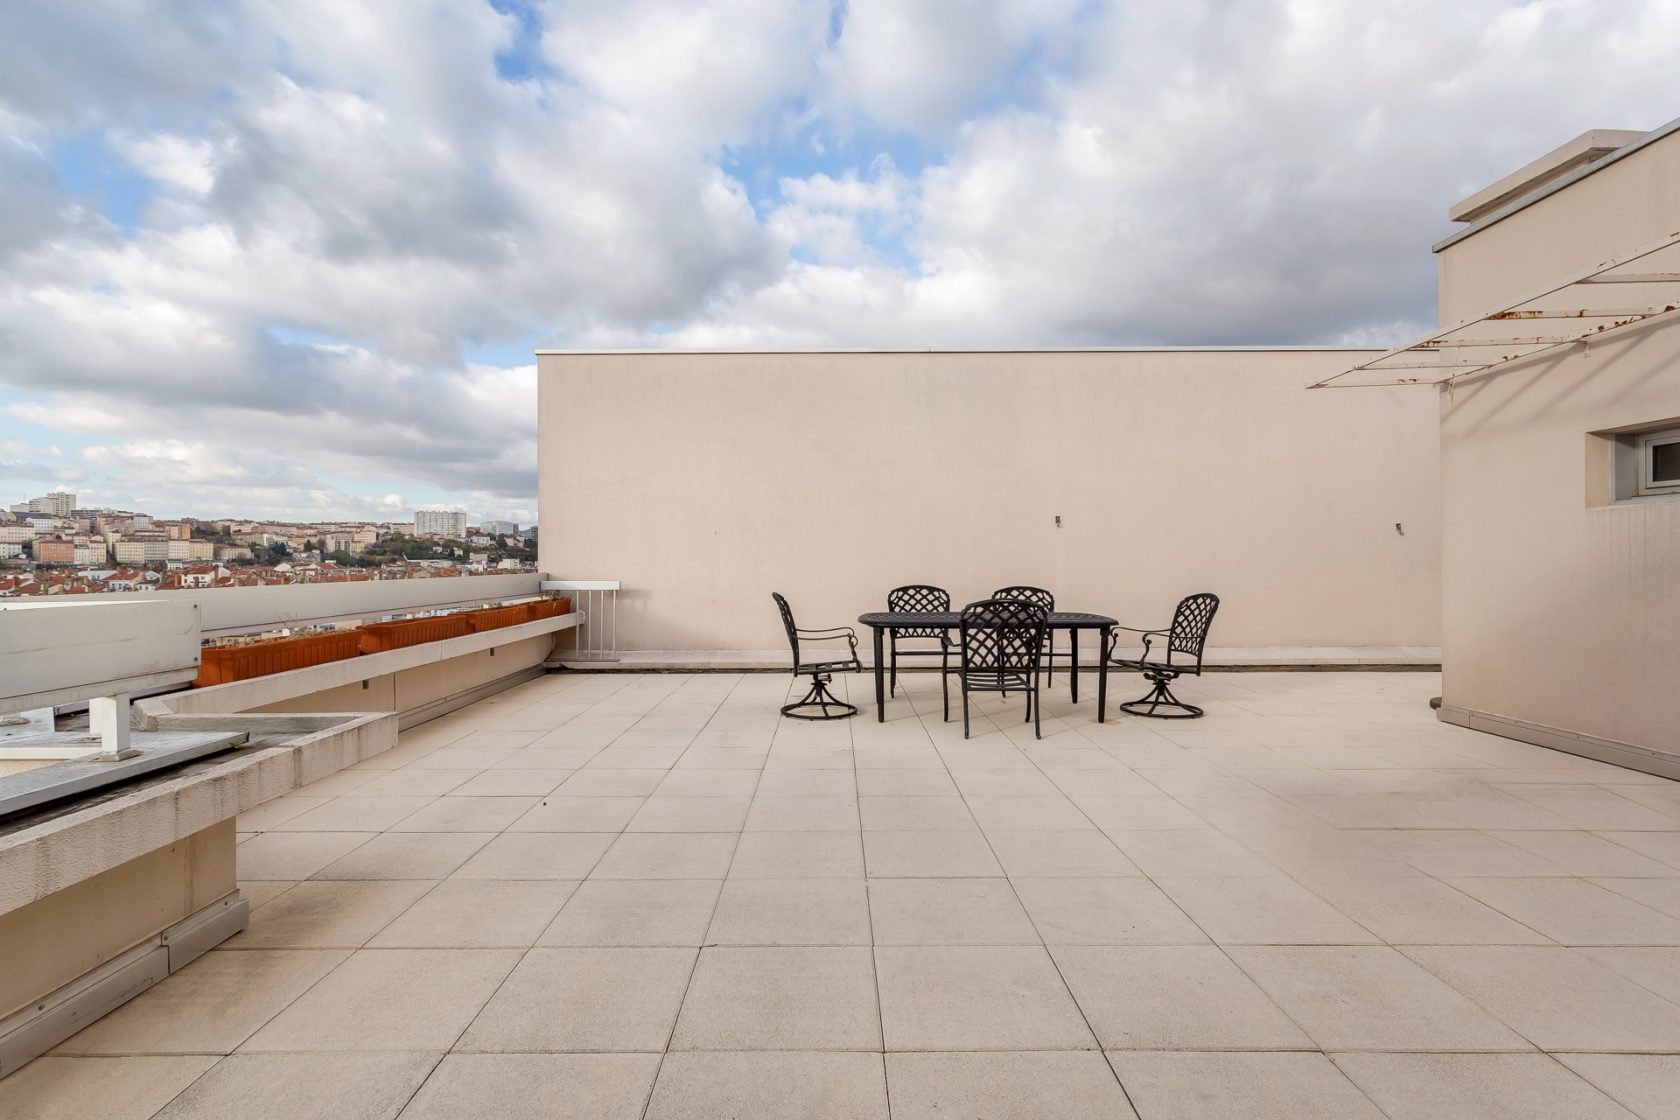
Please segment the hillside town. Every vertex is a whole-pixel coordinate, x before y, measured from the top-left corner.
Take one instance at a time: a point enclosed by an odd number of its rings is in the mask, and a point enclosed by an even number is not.
[[[416,510],[413,522],[328,521],[305,523],[239,519],[164,519],[133,511],[79,508],[76,493],[55,491],[14,504],[0,514],[0,597],[176,590],[400,579],[443,578],[535,570],[537,527],[490,519],[469,525],[466,513],[449,510]]]

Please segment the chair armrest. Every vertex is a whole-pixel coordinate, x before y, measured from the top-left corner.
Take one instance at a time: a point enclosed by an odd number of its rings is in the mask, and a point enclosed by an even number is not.
[[[849,644],[851,651],[855,656],[858,646],[858,641],[855,630],[851,627],[836,627],[823,630],[815,630],[795,629],[802,641],[807,640],[816,642],[840,639],[845,639]]]
[[[1112,659],[1113,651],[1117,648],[1121,631],[1141,635],[1143,651],[1142,658],[1146,660],[1152,651],[1153,638],[1169,636],[1170,630],[1146,630],[1132,627],[1116,626],[1103,656],[1105,661]]]

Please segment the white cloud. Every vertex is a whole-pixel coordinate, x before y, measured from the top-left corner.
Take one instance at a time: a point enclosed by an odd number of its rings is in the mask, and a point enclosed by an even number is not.
[[[1432,315],[1434,240],[1446,205],[1587,127],[1653,127],[1674,111],[1651,100],[1667,84],[1680,7],[1662,0],[1432,0],[1383,10],[1322,0],[1132,4],[1070,0],[724,0],[579,0],[542,6],[533,27],[481,0],[238,0],[153,6],[68,1],[0,8],[0,384],[12,388],[9,416],[98,440],[77,464],[7,449],[6,461],[81,473],[106,492],[237,511],[394,508],[407,493],[530,520],[535,480],[534,371],[469,364],[464,355],[516,343],[768,346],[1392,341]],[[103,147],[153,184],[122,229],[98,213],[99,195],[58,179],[64,149]]]

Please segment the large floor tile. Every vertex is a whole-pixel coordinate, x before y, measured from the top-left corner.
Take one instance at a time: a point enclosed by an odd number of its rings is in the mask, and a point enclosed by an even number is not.
[[[1680,1055],[1580,1054],[1559,1054],[1556,1059],[1644,1120],[1680,1120]]]
[[[1060,1052],[1043,1051],[1004,1053],[895,1053],[887,1055],[887,1076],[894,1120],[948,1120],[955,1117],[998,1117],[1013,1120],[1131,1120],[1136,1116],[1102,1054],[1091,1051]]]
[[[1594,884],[1575,878],[1464,878],[1448,880],[1456,888],[1558,942],[1573,945],[1680,945],[1680,921]]]
[[[939,878],[872,879],[868,885],[869,911],[876,945],[941,945],[1038,944],[1040,939],[1007,878]],[[935,835],[965,836],[966,832]]]
[[[918,830],[973,829],[978,827],[964,800],[954,796],[859,796],[858,803],[862,827],[867,830]]]
[[[593,879],[722,879],[727,875],[737,840],[736,833],[684,833],[678,834],[626,833],[616,838],[590,874]]]
[[[985,834],[991,849],[1007,874],[1012,877],[1099,877],[1140,875],[1140,871],[1107,836],[1092,830],[1047,831],[1043,830],[1010,831],[993,829]]]
[[[715,833],[740,831],[746,818],[749,799],[740,797],[695,797],[653,796],[648,798],[626,827],[626,832],[671,833]]]
[[[848,879],[731,879],[725,883],[708,936],[710,943],[741,945],[869,945],[871,941],[868,901],[863,881]]]
[[[154,987],[110,1013],[59,1046],[53,1053],[86,1055],[199,1053],[228,1054],[350,955],[348,950],[252,950],[209,952]]]
[[[412,833],[388,832],[374,837],[342,858],[322,869],[313,878],[340,880],[442,879],[454,872],[495,837],[493,832],[480,833],[428,832]]]
[[[289,832],[312,831],[321,832],[384,831],[435,801],[430,796],[363,796],[335,798],[275,826],[275,830]]]
[[[245,1042],[242,1051],[343,1051],[448,1050],[520,959],[518,950],[455,949],[451,950],[372,949],[358,951]]]
[[[1048,954],[1043,948],[1019,946],[883,947],[875,951],[885,1042],[888,1050],[956,1050],[1091,1049],[1097,1045]]]
[[[567,796],[614,796],[645,797],[655,793],[670,773],[663,769],[627,770],[601,769],[587,769],[574,772],[558,785],[558,793]],[[557,792],[552,788],[543,793]]]
[[[147,1120],[215,1063],[215,1056],[65,1057],[40,1057],[0,1081],[0,1116],[13,1120]]]
[[[1390,944],[1549,944],[1552,940],[1435,878],[1416,876],[1412,877],[1330,877],[1310,879],[1311,891]]]
[[[1077,1002],[1105,1049],[1146,1050],[1251,1050],[1311,1048],[1311,1041],[1220,949],[1204,946],[1051,946],[1051,952]]]
[[[1581,948],[1579,953],[1673,1003],[1680,1004],[1680,947],[1658,946],[1654,947],[1613,947]]]
[[[1379,939],[1299,884],[1281,877],[1245,877],[1225,879],[1197,877],[1191,878],[1156,878],[1158,884],[1213,940],[1222,944],[1351,944],[1372,942]]]
[[[160,1120],[226,1120],[231,1117],[272,1118],[276,1120],[307,1120],[330,1117],[334,1120],[392,1120],[437,1063],[436,1053],[339,1053],[321,1052],[258,1054],[238,1054],[225,1058],[157,1115]]]
[[[1339,1068],[1394,1120],[1636,1120],[1633,1114],[1549,1056],[1537,1054],[1412,1054],[1362,1053],[1333,1055]]]
[[[468,948],[527,947],[533,944],[577,887],[576,881],[528,881],[457,879],[442,882],[368,941],[369,948]]]
[[[624,880],[594,879],[581,885],[542,935],[538,944],[550,946],[655,946],[698,947],[704,943],[721,886],[719,880]]]
[[[455,1054],[446,1055],[402,1114],[402,1120],[458,1120],[471,1116],[494,1117],[498,1120],[640,1120],[659,1064],[658,1055],[646,1054]]]
[[[1560,947],[1425,946],[1404,948],[1406,954],[1541,1048],[1548,1050],[1680,1052],[1680,1007],[1651,993],[1577,951]]]
[[[865,947],[802,947],[748,948],[714,947],[702,951],[672,1041],[673,1049],[741,1050],[879,1050],[882,1040],[871,951]]]
[[[504,830],[539,803],[536,797],[488,796],[461,796],[451,795],[436,799],[392,826],[393,832],[447,832],[492,833]]]
[[[843,831],[774,832],[746,832],[741,835],[728,871],[730,878],[861,878],[866,874],[860,832],[854,829]]]
[[[1117,1052],[1109,1054],[1141,1120],[1382,1120],[1383,1115],[1324,1055],[1313,1053],[1233,1053]]]
[[[224,944],[229,949],[270,948],[359,948],[434,886],[432,881],[391,880],[387,881],[313,881],[300,883],[252,913],[249,927]]]
[[[886,1120],[888,1113],[885,1083],[879,1054],[825,1053],[688,1053],[669,1054],[663,1065],[646,1115],[648,1120],[776,1120]]]
[[[494,837],[452,874],[455,879],[574,880],[587,877],[616,838],[617,833],[524,833],[506,832]]]
[[[255,836],[238,844],[236,854],[239,879],[246,880],[300,880],[308,878],[377,836],[377,832],[359,831],[355,832],[310,832],[298,833],[270,832]]]
[[[1398,952],[1386,946],[1251,946],[1228,948],[1229,956],[1324,1050],[1518,1051],[1531,1049],[1529,1043],[1446,984]]]
[[[1013,885],[1042,939],[1049,944],[1169,944],[1204,943],[1208,938],[1180,908],[1149,880],[1137,877],[1076,878],[1014,878]]]
[[[679,948],[538,948],[530,950],[462,1037],[458,1049],[471,1052],[659,1052],[666,1045],[693,968],[696,950]]]
[[[1154,876],[1222,878],[1260,876],[1275,877],[1281,874],[1276,867],[1225,835],[1208,828],[1190,830],[1109,830],[1108,835],[1128,858],[1147,875]]]
[[[1082,830],[1096,827],[1086,815],[1064,795],[1058,792],[1047,795],[1033,796],[1011,796],[979,795],[966,797],[969,808],[982,828],[988,830]]]
[[[510,825],[505,826],[510,832],[620,832],[640,809],[644,799],[640,797],[571,797],[556,793],[545,798]]]

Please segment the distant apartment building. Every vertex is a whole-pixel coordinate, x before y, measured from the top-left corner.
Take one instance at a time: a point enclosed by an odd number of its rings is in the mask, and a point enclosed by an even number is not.
[[[50,565],[69,565],[75,562],[75,545],[70,541],[57,538],[43,538],[35,541],[33,548],[36,563]]]
[[[73,563],[79,567],[87,567],[105,565],[109,560],[109,549],[103,539],[93,538],[87,541],[75,543]]]
[[[482,533],[492,536],[502,535],[512,537],[518,535],[519,528],[516,522],[503,520],[488,520],[481,523],[479,528]]]
[[[27,512],[48,514],[57,517],[70,518],[76,505],[76,494],[56,491],[30,500],[27,504]]]
[[[442,537],[452,539],[460,539],[465,536],[467,527],[466,516],[463,512],[444,510],[417,510],[415,514],[414,532],[417,537]]]
[[[240,545],[215,545],[213,558],[218,561],[248,561],[254,559],[251,548]]]
[[[22,543],[6,541],[0,541],[0,560],[11,559],[18,559],[22,557],[23,549]]]
[[[208,561],[214,559],[214,544],[208,540],[171,538],[166,541],[168,552],[167,559],[172,562],[183,561]]]
[[[35,535],[33,528],[27,524],[21,525],[8,525],[0,526],[0,543],[20,545],[33,539]]]
[[[112,556],[119,565],[143,565],[167,563],[170,558],[170,541],[161,535],[146,534],[118,539],[112,543]]]

